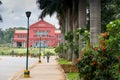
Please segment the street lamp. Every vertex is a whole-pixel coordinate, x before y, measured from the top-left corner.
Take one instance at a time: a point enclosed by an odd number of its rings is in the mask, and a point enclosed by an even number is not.
[[[39,61],[37,62],[41,63],[41,35],[40,38],[40,43],[39,54]]]
[[[44,55],[45,53],[45,46],[46,48],[45,40],[44,42]]]
[[[30,71],[28,69],[28,53],[29,49],[28,51],[29,43],[29,18],[31,14],[31,12],[30,11],[26,11],[28,12],[24,12],[26,13],[27,21],[27,45],[26,58],[26,70],[24,72],[24,77],[26,78],[30,77]]]

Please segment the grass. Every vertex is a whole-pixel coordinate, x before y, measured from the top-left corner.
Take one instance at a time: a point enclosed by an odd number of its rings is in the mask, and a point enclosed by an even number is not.
[[[67,73],[67,79],[70,80],[80,80],[79,77],[79,73]]]
[[[58,59],[58,63],[61,64],[71,64],[71,62],[67,60],[63,59]]]
[[[67,80],[80,80],[79,77],[79,73],[75,72],[69,72],[71,73],[66,73],[67,77]],[[60,65],[65,64],[71,64],[71,61],[69,61],[65,59],[60,58],[59,60],[58,58],[58,62]]]
[[[4,47],[0,47],[0,55],[11,55],[9,54],[13,51],[11,50],[14,50],[14,53],[17,54],[26,54],[26,48],[18,48]],[[45,53],[49,52],[53,54],[51,55],[55,55],[56,54],[54,50],[54,48],[41,48],[41,53]],[[40,48],[29,48],[29,53],[34,54],[38,54],[40,52]]]

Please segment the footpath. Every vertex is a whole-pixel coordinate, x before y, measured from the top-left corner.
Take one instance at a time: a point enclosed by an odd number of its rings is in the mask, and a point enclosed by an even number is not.
[[[19,77],[12,79],[13,80],[66,80],[66,78],[64,72],[61,67],[60,67],[55,59],[56,57],[55,56],[51,56],[50,58],[50,62],[48,64],[45,57],[45,59],[41,58],[41,63],[36,63],[30,70],[29,68],[30,72],[30,78],[24,78],[24,75],[22,74],[20,75],[19,73]]]

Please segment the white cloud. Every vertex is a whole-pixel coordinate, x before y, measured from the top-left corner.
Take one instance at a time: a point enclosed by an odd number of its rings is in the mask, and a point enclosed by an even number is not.
[[[2,15],[3,19],[3,21],[4,22],[0,23],[0,28],[2,27],[4,29],[11,27],[13,27],[26,26],[26,17],[25,12],[28,10],[32,12],[30,19],[30,24],[32,24],[36,22],[37,20],[38,22],[38,16],[39,16],[41,11],[39,10],[38,9],[36,4],[36,0],[2,0],[3,3],[1,7],[0,5],[0,11]],[[58,21],[59,20],[57,20],[55,15],[52,15],[54,16],[50,18],[48,15],[44,20],[56,26],[56,28],[59,28]]]

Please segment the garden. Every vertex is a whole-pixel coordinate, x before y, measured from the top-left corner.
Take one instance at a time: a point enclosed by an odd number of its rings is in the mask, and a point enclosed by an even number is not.
[[[62,68],[63,68],[67,75],[67,77],[72,77],[68,80],[119,80],[120,78],[120,19],[118,19],[114,21],[111,21],[109,24],[108,23],[106,28],[107,28],[106,32],[100,34],[98,38],[99,39],[97,44],[92,45],[90,42],[89,35],[90,37],[89,31],[88,31],[85,29],[77,29],[76,31],[76,35],[74,36],[74,34],[72,32],[68,32],[65,37],[68,43],[64,44],[62,44],[54,50],[58,53],[58,54],[61,59],[60,62],[58,59],[59,64],[61,64]],[[79,34],[82,35],[81,42],[81,44],[83,48],[81,48],[81,53],[78,53],[78,44],[77,44],[74,42],[73,41],[74,38],[73,37],[77,38],[76,39],[76,42],[78,42]],[[67,54],[69,47],[72,51],[75,48],[74,54],[76,55],[75,62],[76,63],[72,63],[74,62],[73,57],[70,61],[69,56],[70,53]],[[64,67],[63,64],[65,64],[70,67],[68,67],[64,69],[65,65]],[[69,71],[65,71],[68,70],[69,68]],[[73,67],[75,66],[75,68]],[[79,79],[78,77],[79,75]],[[74,68],[74,71],[73,69]]]

